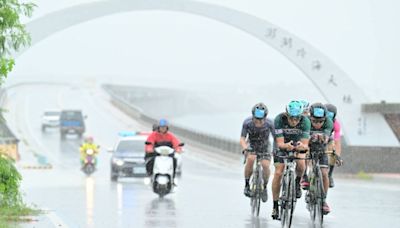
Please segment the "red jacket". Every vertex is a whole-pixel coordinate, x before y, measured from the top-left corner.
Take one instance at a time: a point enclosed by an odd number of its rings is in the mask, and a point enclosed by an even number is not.
[[[168,132],[167,132],[164,134],[161,133],[157,131],[153,131],[148,137],[146,141],[151,143],[153,144],[147,145],[146,144],[145,149],[146,153],[150,153],[154,152],[154,146],[170,145],[176,152],[180,153],[181,151],[181,147],[179,146],[180,142],[179,141],[172,133]]]

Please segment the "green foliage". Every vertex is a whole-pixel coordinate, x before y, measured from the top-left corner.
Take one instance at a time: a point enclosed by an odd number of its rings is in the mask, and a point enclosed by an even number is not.
[[[22,178],[21,176],[15,167],[12,160],[4,156],[0,156],[0,207],[13,207],[22,205],[22,198],[20,194],[19,189],[20,182]]]
[[[25,16],[29,17],[32,15],[33,9],[36,5],[32,3],[21,3],[17,0],[0,0],[0,84],[7,77],[8,73],[12,70],[15,63],[11,55],[11,51],[18,51],[22,46],[26,46],[30,44],[31,39],[29,33],[25,30],[25,26],[20,22],[20,17]]]
[[[357,178],[363,180],[371,180],[373,179],[372,175],[369,174],[364,172],[362,169],[361,171],[359,171],[356,175]]]

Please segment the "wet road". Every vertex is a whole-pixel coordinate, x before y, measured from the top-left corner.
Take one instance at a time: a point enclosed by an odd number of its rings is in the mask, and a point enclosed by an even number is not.
[[[270,201],[262,205],[260,218],[256,219],[251,217],[249,200],[242,195],[243,184],[241,159],[237,157],[210,156],[209,152],[188,146],[184,159],[183,175],[174,193],[160,200],[142,178],[134,179],[122,179],[115,184],[110,181],[109,164],[110,154],[106,152],[106,148],[113,146],[117,138],[117,132],[123,130],[148,130],[150,126],[144,126],[129,118],[109,104],[106,95],[94,85],[90,87],[81,87],[66,85],[26,85],[10,89],[5,108],[9,109],[5,116],[12,129],[21,140],[20,147],[22,159],[18,165],[24,177],[22,185],[26,200],[52,211],[51,220],[55,222],[61,222],[69,227],[249,227],[280,227],[280,223],[270,218],[272,205]],[[344,179],[337,179],[335,188],[330,192],[328,201],[333,211],[325,219],[325,227],[396,227],[400,222],[400,184]],[[43,111],[49,108],[81,108],[87,117],[87,133],[94,136],[95,140],[102,146],[98,170],[92,177],[86,177],[79,169],[79,161],[78,148],[81,141],[71,136],[61,142],[57,129],[41,132],[40,119]],[[312,227],[302,197],[296,208],[294,222],[296,227]],[[33,154],[44,156],[53,166],[53,169],[39,170],[21,168],[27,164],[37,164],[38,159]]]

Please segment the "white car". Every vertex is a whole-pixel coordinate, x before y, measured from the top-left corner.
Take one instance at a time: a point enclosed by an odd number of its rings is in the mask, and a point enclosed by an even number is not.
[[[60,111],[58,110],[47,110],[43,113],[42,118],[42,126],[41,128],[43,132],[44,130],[45,132],[46,128],[53,127],[58,127],[60,123]]]

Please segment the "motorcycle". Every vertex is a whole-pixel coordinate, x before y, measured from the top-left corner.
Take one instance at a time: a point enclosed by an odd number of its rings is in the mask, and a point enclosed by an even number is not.
[[[151,178],[152,187],[154,193],[158,194],[161,198],[166,195],[172,192],[174,185],[174,167],[173,167],[175,151],[174,149],[168,146],[160,146],[155,148],[155,152],[157,156],[155,157],[152,177]],[[182,143],[178,146],[183,146],[184,144]]]
[[[83,165],[82,170],[86,175],[91,175],[96,169],[95,152],[93,149],[87,149],[85,152],[86,155],[84,161]]]

